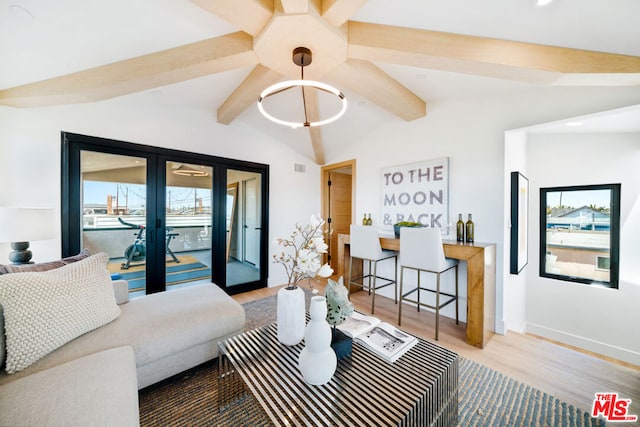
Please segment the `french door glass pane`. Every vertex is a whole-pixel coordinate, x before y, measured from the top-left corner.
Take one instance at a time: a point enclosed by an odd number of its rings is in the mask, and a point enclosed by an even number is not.
[[[260,267],[261,251],[260,247],[261,233],[261,209],[262,205],[261,182],[261,175],[257,173],[234,170],[227,170],[227,196],[226,200],[227,224],[227,280],[226,286],[233,286],[260,280]]]
[[[211,262],[212,220],[212,182],[213,168],[208,166],[191,164],[173,161],[168,161],[166,167],[166,247],[166,289],[169,290],[198,283],[210,283],[212,271]]]
[[[82,245],[93,253],[106,252],[109,256],[108,268],[113,278],[126,279],[129,283],[129,289],[133,296],[145,294],[146,284],[146,194],[147,188],[146,177],[147,164],[144,158],[83,150],[80,157],[81,167]]]

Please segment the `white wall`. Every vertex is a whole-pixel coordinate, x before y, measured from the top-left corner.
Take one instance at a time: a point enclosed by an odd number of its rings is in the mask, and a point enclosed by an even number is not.
[[[0,108],[0,206],[46,206],[60,209],[60,175],[61,131],[65,131],[125,141],[269,164],[270,168],[270,253],[275,249],[272,243],[274,237],[288,235],[296,222],[307,221],[310,215],[321,211],[318,192],[320,172],[318,166],[277,141],[248,127],[236,125],[224,126],[216,123],[214,111],[158,108],[127,108],[118,106],[116,101],[91,104],[49,108],[27,109]],[[58,258],[60,254],[60,239],[31,243],[35,261],[44,261]],[[269,285],[286,284],[286,277],[281,266],[273,264],[269,257]],[[0,263],[8,262],[9,244],[0,244]],[[306,173],[294,173],[294,163],[306,164]]]
[[[529,136],[527,147],[527,166],[530,182],[530,267],[527,274],[527,331],[640,365],[640,341],[638,333],[640,322],[640,277],[637,272],[639,246],[637,226],[640,221],[640,134],[628,133],[624,134],[534,134]],[[620,283],[617,290],[539,277],[539,188],[545,187],[600,184],[621,183]],[[629,227],[636,227],[636,232],[629,232]]]
[[[510,243],[511,221],[510,215],[511,195],[511,189],[510,176],[511,172],[519,172],[528,178],[527,163],[527,135],[525,131],[506,132],[505,137],[504,184],[503,188],[504,194],[504,236],[502,241],[503,247],[503,263],[504,267],[503,298],[498,302],[504,309],[504,318],[501,325],[499,319],[496,330],[502,333],[507,330],[512,330],[524,333],[526,324],[526,288],[527,266],[518,274],[510,274]],[[528,240],[535,238],[528,228]],[[528,253],[528,261],[536,254]],[[530,211],[529,216],[533,215],[534,211]],[[531,195],[531,188],[529,194]]]

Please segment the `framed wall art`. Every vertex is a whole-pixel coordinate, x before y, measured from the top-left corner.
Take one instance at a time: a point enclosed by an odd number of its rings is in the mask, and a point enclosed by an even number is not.
[[[528,180],[525,176],[518,172],[511,172],[511,223],[510,246],[510,274],[519,274],[528,262],[528,221],[529,199],[529,185]]]
[[[448,211],[449,201],[449,158],[441,158],[383,168],[381,172],[381,209],[382,221],[384,225],[392,225],[401,221],[417,222],[426,227],[439,228],[447,235],[450,228]]]

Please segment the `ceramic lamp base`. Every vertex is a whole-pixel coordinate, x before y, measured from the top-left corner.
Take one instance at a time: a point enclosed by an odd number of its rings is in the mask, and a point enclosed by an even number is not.
[[[29,242],[11,242],[11,249],[13,249],[9,254],[9,259],[12,263],[17,265],[24,264],[31,264],[32,253],[29,249]]]

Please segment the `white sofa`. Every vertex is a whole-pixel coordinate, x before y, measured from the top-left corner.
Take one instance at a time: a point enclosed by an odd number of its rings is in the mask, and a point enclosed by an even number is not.
[[[203,285],[149,295],[127,301],[127,282],[113,281],[115,296],[121,310],[120,315],[113,321],[78,337],[52,352],[22,371],[12,374],[0,373],[0,425],[69,426],[111,425],[116,426],[139,425],[138,390],[216,357],[218,353],[218,341],[243,331],[246,316],[243,307],[215,285]]]

